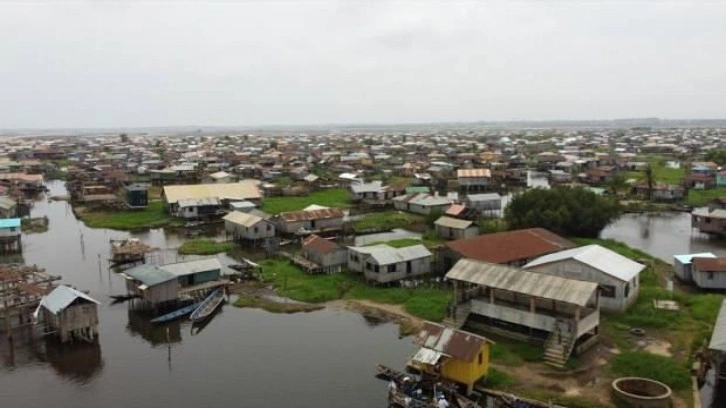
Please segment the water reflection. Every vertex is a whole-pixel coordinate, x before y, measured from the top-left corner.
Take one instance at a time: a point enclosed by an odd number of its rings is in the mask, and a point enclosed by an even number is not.
[[[48,337],[45,342],[47,360],[57,373],[75,382],[85,383],[100,372],[103,366],[103,362],[99,340],[90,343],[86,342],[70,344],[63,344],[59,342],[54,338]]]
[[[154,317],[147,312],[138,310],[134,310],[129,306],[128,313],[128,322],[127,329],[129,333],[135,336],[140,336],[153,346],[170,343],[178,343],[182,341],[181,326],[182,328],[182,319],[162,324],[158,324],[149,322]]]

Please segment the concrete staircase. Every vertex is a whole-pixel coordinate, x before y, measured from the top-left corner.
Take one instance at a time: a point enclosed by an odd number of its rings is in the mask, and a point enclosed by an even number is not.
[[[463,327],[471,311],[471,307],[469,303],[466,303],[457,305],[455,309],[455,313],[447,315],[447,316],[442,322],[445,326],[456,329]]]
[[[545,364],[546,364],[559,369],[564,369],[574,346],[574,339],[568,335],[563,333],[560,337],[557,332],[552,332],[549,336],[544,346],[545,350],[544,355]]]

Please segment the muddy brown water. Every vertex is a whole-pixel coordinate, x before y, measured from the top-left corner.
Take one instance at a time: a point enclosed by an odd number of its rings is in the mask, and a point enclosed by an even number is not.
[[[373,376],[377,362],[400,368],[415,350],[409,338],[399,339],[397,325],[368,321],[359,314],[343,310],[325,309],[317,312],[291,315],[276,315],[259,310],[237,309],[227,304],[205,327],[193,327],[186,321],[158,327],[148,323],[148,317],[130,310],[127,304],[111,304],[109,295],[124,292],[122,279],[106,268],[110,239],[129,236],[124,232],[87,228],[77,221],[66,202],[48,202],[44,200],[36,203],[32,216],[47,215],[50,219],[49,232],[24,236],[24,260],[29,264],[37,264],[63,277],[63,282],[88,291],[100,302],[100,337],[97,344],[61,346],[48,339],[31,340],[21,333],[17,335],[12,347],[4,339],[0,340],[0,407],[105,407],[109,408],[162,407],[196,408],[218,406],[259,407],[383,407],[386,403],[386,384]],[[132,235],[157,248],[177,247],[182,240],[177,234],[158,229]],[[62,182],[49,182],[50,195],[65,195]]]

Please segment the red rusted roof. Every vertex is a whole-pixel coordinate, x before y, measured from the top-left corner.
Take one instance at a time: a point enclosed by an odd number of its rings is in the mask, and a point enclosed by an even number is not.
[[[342,211],[338,209],[319,209],[321,210],[300,211],[280,213],[280,217],[287,222],[292,222],[313,220],[322,219],[338,218],[342,218],[344,215]]]
[[[466,258],[493,263],[504,264],[533,258],[565,249],[574,248],[575,244],[547,230],[540,228],[518,230],[489,234],[452,241],[446,244],[448,248]]]
[[[695,267],[698,271],[705,272],[726,272],[726,258],[722,257],[712,258],[698,257],[694,257],[692,262]]]
[[[464,205],[458,204],[452,204],[445,212],[446,215],[455,216],[459,215],[466,207]]]
[[[491,171],[488,169],[458,169],[457,172],[457,178],[487,178],[491,177]]]
[[[310,250],[321,253],[329,253],[340,247],[339,245],[331,241],[314,234],[312,234],[303,241],[302,247],[306,250]]]
[[[422,328],[419,332],[414,340],[415,344],[422,347],[435,350],[459,360],[471,362],[477,357],[484,343],[493,343],[484,337],[460,330],[446,328],[442,325],[430,322],[425,322]]]

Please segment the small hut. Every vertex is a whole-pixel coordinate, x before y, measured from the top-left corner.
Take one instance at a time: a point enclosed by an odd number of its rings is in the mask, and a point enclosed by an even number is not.
[[[61,285],[57,287],[50,293],[43,298],[35,313],[36,319],[41,311],[47,328],[56,333],[63,343],[77,339],[93,341],[98,331],[98,316],[97,307],[100,303],[89,296],[70,287]]]

